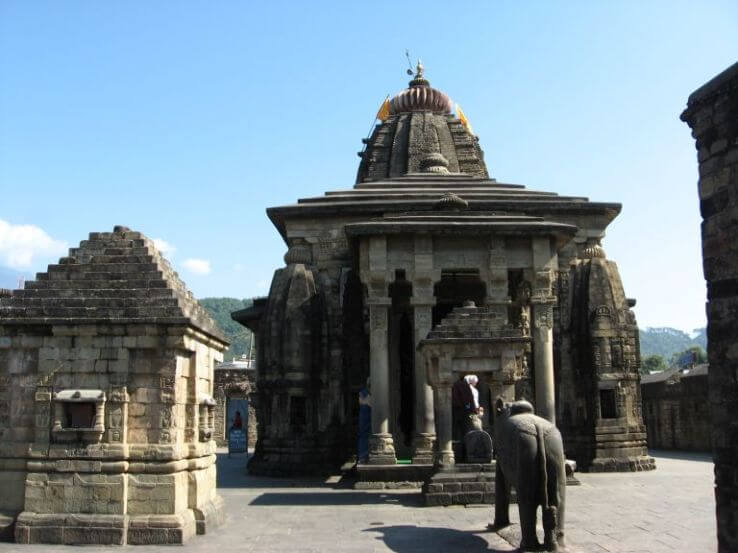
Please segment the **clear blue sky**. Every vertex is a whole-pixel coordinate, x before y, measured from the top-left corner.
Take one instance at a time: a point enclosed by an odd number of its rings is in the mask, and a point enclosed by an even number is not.
[[[687,330],[704,325],[704,283],[701,270],[696,155],[688,127],[678,119],[690,92],[738,59],[738,2],[694,2],[380,2],[34,2],[6,0],[0,4],[0,285],[13,284],[13,271],[33,274],[92,232],[108,230],[121,223],[177,248],[169,256],[197,297],[265,295],[274,270],[283,265],[284,244],[266,217],[264,208],[353,185],[361,143],[384,96],[406,87],[404,49],[423,59],[429,80],[463,107],[481,141],[491,174],[500,180],[624,205],[602,245],[620,267],[627,294],[638,299],[637,314],[641,326],[672,326]]]

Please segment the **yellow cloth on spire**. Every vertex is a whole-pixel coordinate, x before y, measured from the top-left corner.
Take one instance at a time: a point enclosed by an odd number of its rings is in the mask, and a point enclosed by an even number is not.
[[[381,106],[376,116],[377,119],[383,122],[389,117],[390,113],[390,105],[389,96],[387,96]]]
[[[467,118],[458,103],[457,103],[455,107],[456,109],[456,113],[459,119],[468,132],[473,135],[473,130]]]

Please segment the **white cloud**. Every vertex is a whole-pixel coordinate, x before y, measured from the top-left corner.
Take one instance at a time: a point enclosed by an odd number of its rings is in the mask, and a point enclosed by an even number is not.
[[[5,265],[15,269],[24,269],[31,268],[35,257],[59,257],[66,254],[68,246],[65,242],[53,239],[43,230],[39,227],[34,225],[14,225],[0,218],[0,258]]]
[[[175,253],[177,249],[172,245],[164,240],[160,238],[154,238],[153,242],[155,246],[160,252],[160,253],[166,257],[171,257]]]
[[[189,271],[196,274],[205,275],[209,274],[211,271],[210,261],[199,259],[194,258],[190,258],[183,261],[183,266]]]

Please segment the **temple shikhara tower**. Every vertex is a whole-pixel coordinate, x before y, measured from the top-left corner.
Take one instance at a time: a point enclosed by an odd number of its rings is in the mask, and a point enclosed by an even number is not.
[[[539,414],[557,423],[564,437],[567,455],[588,471],[652,469],[641,412],[638,328],[615,263],[607,259],[600,240],[622,206],[528,189],[491,178],[478,140],[461,112],[445,93],[431,87],[420,64],[409,87],[392,98],[362,151],[355,186],[266,211],[286,243],[285,266],[275,272],[268,297],[232,317],[254,331],[258,338],[259,438],[250,471],[285,474],[315,471],[346,461],[356,452],[358,393],[369,378],[371,384],[372,424],[368,465],[393,465],[400,459],[419,465],[453,466],[451,387],[461,374],[478,374],[483,406],[498,395],[531,400]],[[491,424],[491,408],[484,423]]]

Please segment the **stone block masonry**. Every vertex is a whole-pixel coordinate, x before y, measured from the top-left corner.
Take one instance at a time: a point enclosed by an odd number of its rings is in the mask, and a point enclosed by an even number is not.
[[[723,553],[738,551],[738,443],[738,377],[735,366],[738,360],[738,253],[735,248],[738,241],[738,62],[690,95],[687,106],[680,118],[691,127],[698,154],[699,168],[699,196],[702,224],[703,267],[707,286],[707,297],[709,377],[709,392],[712,421],[712,446],[715,465],[715,488],[718,541],[718,552]]]
[[[22,543],[93,544],[140,544],[181,543],[197,533],[205,533],[222,521],[222,503],[216,492],[214,425],[213,370],[228,342],[149,239],[124,227],[116,227],[112,233],[95,233],[24,288],[0,298],[0,482],[0,536]]]

